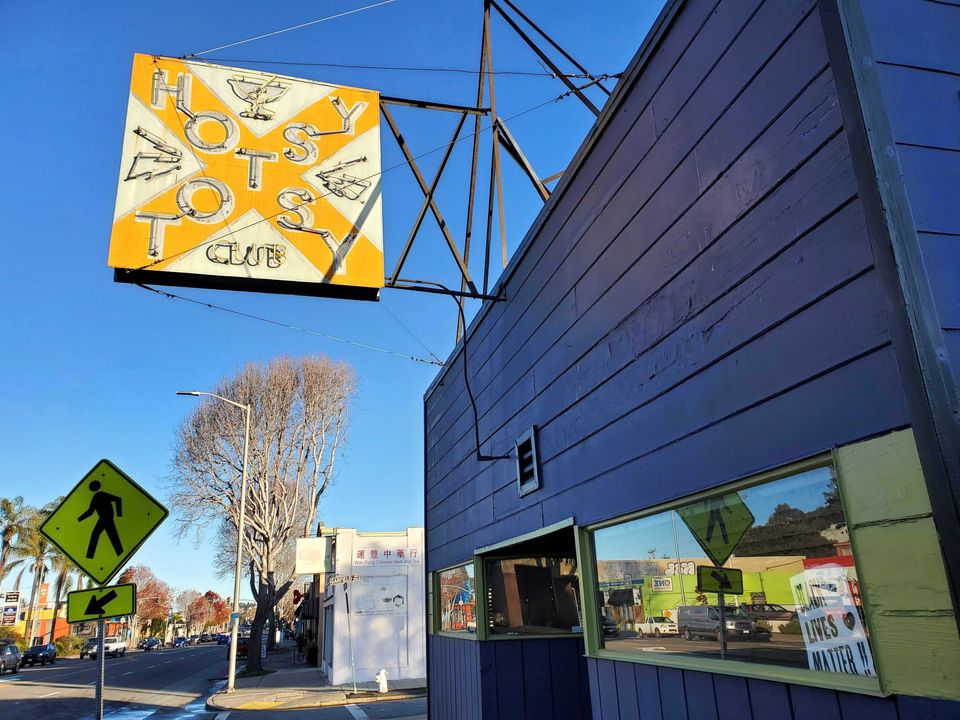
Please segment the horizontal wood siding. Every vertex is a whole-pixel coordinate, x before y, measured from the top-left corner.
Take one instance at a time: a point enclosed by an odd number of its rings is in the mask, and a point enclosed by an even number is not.
[[[952,400],[953,433],[960,433],[960,20],[960,4],[922,0],[902,0],[896,3],[876,3],[860,0],[880,89],[881,100],[889,125],[921,257],[921,282],[928,286],[939,336],[932,338],[937,361],[945,375]],[[960,516],[960,489],[954,487],[954,505]]]
[[[461,355],[454,356],[426,397],[426,521],[429,570],[465,561],[477,550],[572,516],[583,525],[656,504],[910,424],[837,95],[814,0],[688,0],[681,9],[572,176],[503,282],[506,300],[486,307],[466,339],[471,387],[476,400],[482,453],[509,454],[517,437],[536,424],[542,488],[520,498],[513,460],[478,463]],[[878,699],[780,683],[638,664],[583,658],[579,641],[478,642],[455,655],[477,663],[477,684],[464,684],[484,718],[709,719],[848,720],[911,717],[907,699]],[[460,681],[447,651],[431,654],[431,718],[459,717],[452,683]],[[935,251],[950,257],[960,232],[945,222],[924,228]],[[960,320],[960,300],[945,285],[958,277],[943,267],[942,306]]]
[[[520,499],[513,462],[475,463],[474,419],[463,385],[461,358],[454,358],[427,398],[427,545],[431,569],[462,561],[477,549],[575,514],[581,523],[611,517],[631,502],[646,506],[908,423],[839,110],[816,8],[812,0],[753,0],[728,4],[693,0],[686,3],[649,62],[505,285],[507,301],[492,305],[468,338],[468,358],[484,453],[507,454],[523,431],[537,424],[543,489]]]

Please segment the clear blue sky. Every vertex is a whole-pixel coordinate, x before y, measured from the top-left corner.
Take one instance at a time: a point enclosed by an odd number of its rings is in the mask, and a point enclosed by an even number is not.
[[[115,284],[106,262],[132,56],[136,51],[177,57],[369,4],[363,0],[275,5],[247,0],[227,4],[204,0],[170,10],[150,3],[86,4],[57,0],[47,3],[0,2],[0,75],[5,79],[0,207],[6,248],[0,319],[0,494],[40,505],[69,490],[100,457],[109,458],[162,499],[174,429],[196,400],[174,396],[177,389],[209,389],[248,360],[264,361],[279,354],[323,353],[353,364],[360,379],[348,444],[336,480],[318,512],[327,525],[389,531],[423,524],[422,397],[437,368],[159,297],[134,286]],[[482,1],[399,0],[383,7],[210,54],[210,60],[377,90],[389,95],[467,104],[474,102],[476,77],[466,74],[265,65],[261,61],[475,69],[478,58]],[[379,304],[185,289],[184,295],[404,353],[427,353],[387,311],[395,312],[425,345],[444,360],[453,346],[455,307],[448,298],[386,290]],[[569,0],[522,0],[519,5],[594,74],[624,70],[663,4],[660,0],[592,3]],[[593,116],[573,98],[509,119],[566,89],[549,78],[504,76],[497,79],[497,106],[542,178],[564,169],[592,124]],[[168,520],[134,558],[175,587],[228,592],[231,582],[213,576],[209,549],[175,541]],[[388,271],[393,267],[422,199],[407,167],[383,175],[384,239]],[[395,115],[416,154],[446,143],[457,119],[453,115],[398,108]],[[436,225],[429,219],[403,274],[458,283]],[[463,235],[470,141],[461,143],[450,162],[438,200],[456,236]],[[508,243],[515,248],[542,205],[526,181],[512,169],[506,176]],[[543,67],[500,20],[493,24],[494,70],[540,72]],[[384,127],[383,167],[402,162],[400,152]],[[429,181],[440,158],[437,152],[421,161]],[[473,274],[481,274],[482,262],[472,262]]]

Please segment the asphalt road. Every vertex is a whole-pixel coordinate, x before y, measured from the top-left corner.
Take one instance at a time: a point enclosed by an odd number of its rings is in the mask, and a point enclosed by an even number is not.
[[[426,714],[426,705],[423,699],[301,711],[271,711],[265,710],[210,713],[205,708],[206,698],[221,687],[226,674],[227,646],[210,645],[150,652],[128,651],[123,658],[106,658],[105,670],[104,715],[111,720],[229,720],[267,720],[345,720],[402,718]],[[96,661],[89,659],[61,659],[55,665],[23,667],[18,674],[4,674],[0,679],[0,719],[5,720],[93,720],[95,712]]]
[[[166,717],[186,718],[204,710],[203,701],[213,685],[226,675],[226,652],[223,646],[203,646],[149,653],[128,651],[124,657],[116,658],[107,657],[105,665],[105,714],[110,713],[114,720],[159,720]],[[95,714],[96,660],[60,658],[54,665],[25,667],[17,674],[4,674],[0,680],[0,703],[4,707],[3,720],[90,720]],[[199,708],[190,704],[199,701]]]

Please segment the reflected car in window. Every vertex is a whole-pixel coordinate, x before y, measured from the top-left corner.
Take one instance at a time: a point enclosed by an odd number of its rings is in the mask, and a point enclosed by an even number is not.
[[[656,637],[667,636],[674,636],[679,634],[678,625],[671,619],[664,616],[650,616],[643,622],[637,624],[636,628],[641,637],[646,636],[652,636]]]
[[[602,625],[602,632],[604,637],[618,637],[620,633],[618,625],[613,619],[607,616],[603,616],[601,621]]]
[[[783,606],[778,604],[768,604],[749,604],[740,606],[753,620],[779,621],[788,622],[797,618],[797,613],[787,609]]]

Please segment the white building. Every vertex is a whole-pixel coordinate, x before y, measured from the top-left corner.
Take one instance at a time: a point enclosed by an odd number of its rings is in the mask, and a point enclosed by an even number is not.
[[[319,628],[320,668],[331,685],[351,684],[355,667],[357,682],[373,681],[379,669],[386,669],[391,681],[425,678],[425,592],[423,528],[410,528],[401,532],[358,532],[353,529],[323,528],[322,537],[301,540],[298,544],[298,557],[310,553],[309,546],[320,546],[326,572],[318,575],[319,586],[324,588],[322,621]]]

